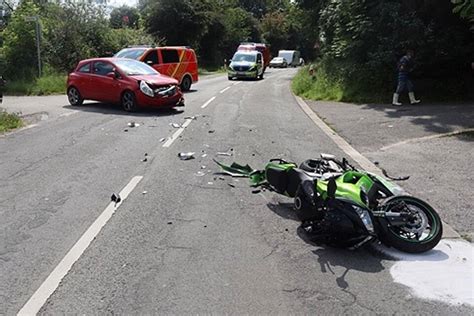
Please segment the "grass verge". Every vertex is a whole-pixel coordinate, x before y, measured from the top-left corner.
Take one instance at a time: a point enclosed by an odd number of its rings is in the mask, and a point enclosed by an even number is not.
[[[66,92],[66,76],[64,75],[52,74],[54,75],[47,75],[37,79],[27,80],[20,80],[7,82],[7,84],[5,87],[5,93],[9,95],[43,95],[62,94]]]
[[[0,133],[3,133],[13,129],[18,128],[23,126],[23,123],[20,117],[16,114],[7,113],[6,111],[0,111]]]
[[[226,73],[227,70],[223,67],[222,66],[220,67],[213,67],[199,68],[198,70],[198,74],[201,75],[205,76],[206,75],[210,75],[217,74]]]

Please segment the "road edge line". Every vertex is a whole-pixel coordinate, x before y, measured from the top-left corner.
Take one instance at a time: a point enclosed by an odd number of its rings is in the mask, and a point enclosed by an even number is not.
[[[123,202],[135,188],[143,178],[143,176],[135,176],[130,181],[122,190],[119,194],[121,198],[120,203],[111,202],[68,252],[64,257],[20,310],[16,315],[36,315],[49,298],[58,287],[60,283],[70,270],[74,264],[82,255],[92,242],[97,236]]]
[[[369,172],[377,174],[382,175],[380,167],[379,168],[368,159],[360,153],[326,124],[309,106],[302,98],[293,94],[299,106],[316,125],[343,151],[355,161],[364,169]],[[442,220],[443,226],[443,239],[452,238],[452,239],[463,238],[452,227],[443,221]]]

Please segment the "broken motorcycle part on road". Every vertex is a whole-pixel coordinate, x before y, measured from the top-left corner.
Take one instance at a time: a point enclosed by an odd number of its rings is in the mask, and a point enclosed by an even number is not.
[[[257,186],[261,185],[266,182],[265,175],[264,171],[260,170],[255,170],[251,167],[248,164],[244,166],[234,162],[229,166],[221,163],[214,159],[212,160],[219,165],[225,173],[234,177],[245,177],[249,178],[252,186]]]
[[[187,160],[194,159],[194,154],[196,153],[192,152],[181,152],[183,153],[179,153],[178,156],[181,160]]]

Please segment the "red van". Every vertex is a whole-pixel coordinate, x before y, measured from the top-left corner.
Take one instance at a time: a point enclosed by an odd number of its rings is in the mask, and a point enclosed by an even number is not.
[[[198,81],[198,65],[196,55],[192,48],[181,46],[169,46],[167,47],[157,47],[153,48],[149,47],[133,47],[120,50],[114,57],[123,58],[129,58],[141,61],[151,66],[162,74],[175,78],[179,82],[180,86],[183,91],[189,91],[192,84]]]
[[[263,43],[254,43],[250,42],[252,43],[241,43],[238,48],[237,51],[258,51],[262,53],[264,64],[264,71],[266,68],[269,64],[271,59],[271,55],[269,46]]]

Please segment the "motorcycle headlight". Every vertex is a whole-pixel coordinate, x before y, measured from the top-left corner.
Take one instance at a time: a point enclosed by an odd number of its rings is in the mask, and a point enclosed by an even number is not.
[[[356,211],[359,216],[365,227],[370,233],[374,233],[375,232],[372,220],[368,211],[360,207],[353,205],[353,209]]]
[[[140,84],[140,91],[146,95],[152,97],[154,97],[154,93],[153,91],[145,81],[141,81]]]

